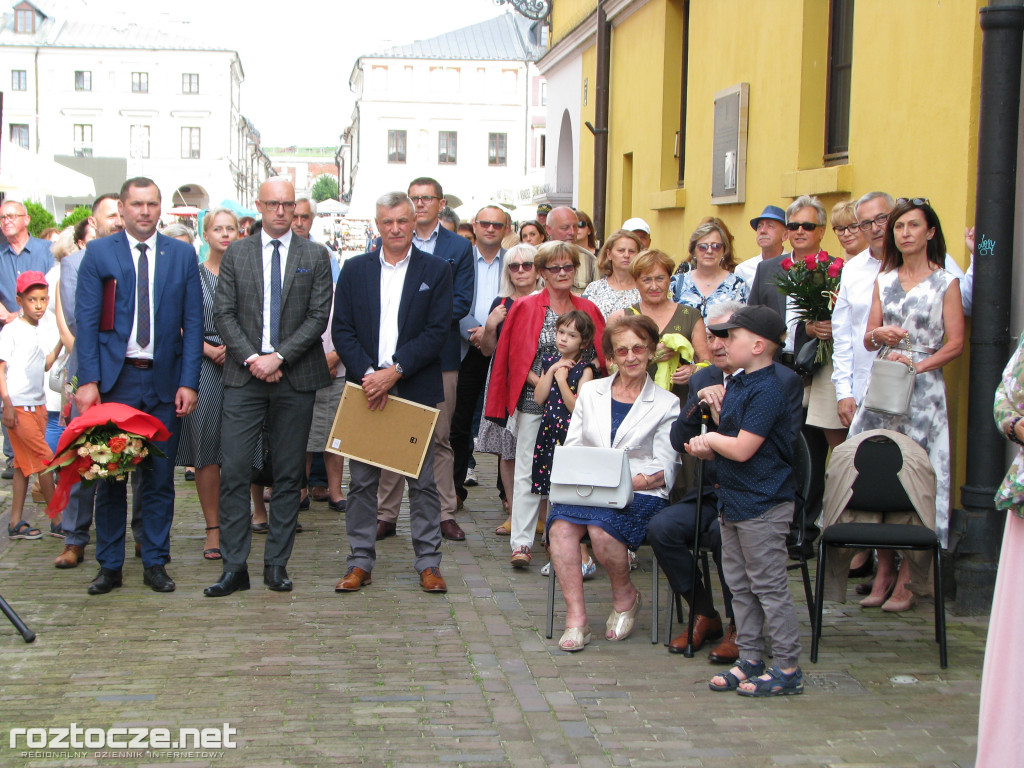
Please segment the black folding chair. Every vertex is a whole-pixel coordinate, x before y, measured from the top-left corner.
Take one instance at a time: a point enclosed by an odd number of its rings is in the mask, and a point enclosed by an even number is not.
[[[935,532],[927,527],[918,525],[887,523],[836,523],[823,531],[818,544],[818,565],[816,577],[816,616],[812,624],[811,662],[816,663],[821,632],[823,589],[829,547],[861,549],[882,549],[931,551],[933,559],[935,588],[934,593],[935,639],[939,646],[941,669],[948,667],[942,572],[942,550]],[[853,494],[846,509],[885,514],[914,512],[915,508],[897,476],[904,464],[902,449],[888,437],[879,436],[865,440],[858,446],[854,461],[858,474],[852,488]]]

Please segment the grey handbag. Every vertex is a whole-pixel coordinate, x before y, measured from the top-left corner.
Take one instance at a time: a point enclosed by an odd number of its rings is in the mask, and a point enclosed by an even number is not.
[[[871,411],[896,416],[908,415],[915,382],[916,370],[915,365],[883,359],[891,347],[883,346],[879,352],[879,356],[873,361],[868,385],[864,400],[864,407]],[[905,345],[907,358],[913,360],[909,339],[906,335],[902,341]]]
[[[572,504],[584,506],[624,509],[633,501],[633,488],[627,452],[623,449],[603,448],[584,446],[556,446],[554,451],[549,498],[552,503]]]

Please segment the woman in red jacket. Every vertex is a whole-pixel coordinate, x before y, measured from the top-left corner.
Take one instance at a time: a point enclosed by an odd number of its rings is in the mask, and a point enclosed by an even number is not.
[[[595,321],[597,338],[603,331],[605,323],[602,313],[595,304],[571,293],[575,272],[580,264],[579,250],[573,244],[554,241],[542,244],[535,258],[535,268],[545,280],[545,290],[515,302],[509,311],[495,352],[486,403],[486,417],[503,422],[511,417],[514,421],[517,443],[512,512],[511,565],[524,568],[530,564],[539,513],[546,498],[531,493],[533,458],[543,408],[534,402],[534,390],[542,372],[541,363],[546,355],[556,354],[555,329],[558,316],[574,309],[585,311]],[[598,349],[599,368],[605,367],[602,352]]]

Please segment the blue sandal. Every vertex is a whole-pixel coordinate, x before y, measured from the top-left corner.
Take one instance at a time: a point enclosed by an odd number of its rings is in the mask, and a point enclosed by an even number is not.
[[[791,674],[783,673],[778,666],[772,666],[767,671],[769,678],[763,679],[759,676],[747,678],[755,685],[755,690],[749,691],[737,688],[737,693],[742,696],[759,697],[786,695],[798,695],[803,693],[803,686],[802,671],[799,667]]]
[[[710,690],[718,692],[725,692],[738,690],[740,684],[764,674],[765,668],[763,660],[753,661],[743,659],[739,659],[733,666],[746,676],[741,680],[734,675],[731,670],[715,676],[724,678],[727,683],[723,686],[719,686],[709,681],[708,684]]]
[[[14,526],[8,526],[8,537],[13,540],[19,539],[24,540],[37,540],[42,538],[42,534],[40,530],[32,527],[28,522],[23,520]]]

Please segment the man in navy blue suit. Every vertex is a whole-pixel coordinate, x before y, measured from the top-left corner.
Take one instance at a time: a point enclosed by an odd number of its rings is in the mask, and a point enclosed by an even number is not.
[[[183,242],[156,233],[161,210],[161,193],[152,180],[140,177],[127,180],[120,191],[119,208],[126,229],[89,243],[79,269],[76,303],[78,373],[79,387],[74,399],[81,414],[102,401],[129,405],[159,418],[172,435],[158,446],[164,456],[151,456],[141,470],[139,490],[142,499],[144,584],[161,593],[176,589],[164,566],[169,558],[169,537],[174,505],[173,470],[179,430],[179,419],[195,409],[203,344],[203,314],[200,282],[195,251]],[[97,488],[95,518],[97,551],[100,571],[88,588],[89,594],[104,594],[121,585],[125,543],[126,483],[101,483]]]
[[[443,538],[462,542],[466,536],[454,518],[458,503],[454,480],[454,455],[450,439],[450,430],[455,404],[462,354],[459,322],[470,310],[473,298],[474,274],[472,247],[468,240],[441,226],[438,213],[447,205],[440,183],[428,176],[412,180],[407,192],[414,205],[415,226],[412,243],[418,250],[441,258],[449,264],[453,282],[453,303],[448,334],[441,355],[444,396],[436,403],[429,404],[440,409],[434,435],[434,474],[441,507],[441,531]],[[379,480],[377,540],[394,534],[403,491],[403,476],[385,471]]]
[[[346,379],[364,387],[371,411],[385,408],[390,394],[433,407],[444,399],[441,355],[452,323],[452,274],[448,261],[419,250],[411,244],[416,212],[406,193],[394,192],[382,196],[376,204],[376,223],[382,237],[381,249],[348,259],[337,283],[331,338],[346,368]],[[352,459],[346,525],[350,548],[347,572],[334,589],[338,592],[353,592],[370,583],[375,559],[378,485],[381,469]],[[418,479],[409,478],[410,520],[416,567],[422,587],[426,592],[445,592],[447,588],[438,568],[441,560],[440,504],[434,476],[434,441],[430,441]]]
[[[673,590],[689,600],[692,583],[692,549],[696,515],[697,488],[692,488],[680,501],[662,509],[649,523],[647,538]],[[671,432],[672,446],[681,453],[686,442],[700,433],[701,422],[700,405],[705,402],[710,408],[714,421],[708,429],[714,431],[728,379],[737,370],[729,364],[722,339],[709,333],[708,340],[714,365],[700,369],[690,380],[689,395]],[[699,650],[706,641],[723,637],[723,622],[713,605],[709,585],[704,585],[699,573],[690,610],[695,612],[693,651]],[[700,531],[710,534],[713,557],[721,568],[721,538],[717,512],[717,483],[715,462],[709,461],[704,464],[704,490]],[[792,439],[797,440],[803,421],[803,380],[790,369],[776,363],[776,373],[790,398]],[[708,658],[714,663],[733,663],[738,656],[735,625],[732,621],[731,592],[722,578],[725,612],[730,621],[724,640],[711,651]],[[709,324],[727,322],[742,304],[738,302],[721,302],[708,319]],[[683,653],[689,640],[685,632],[670,641],[670,653]]]

